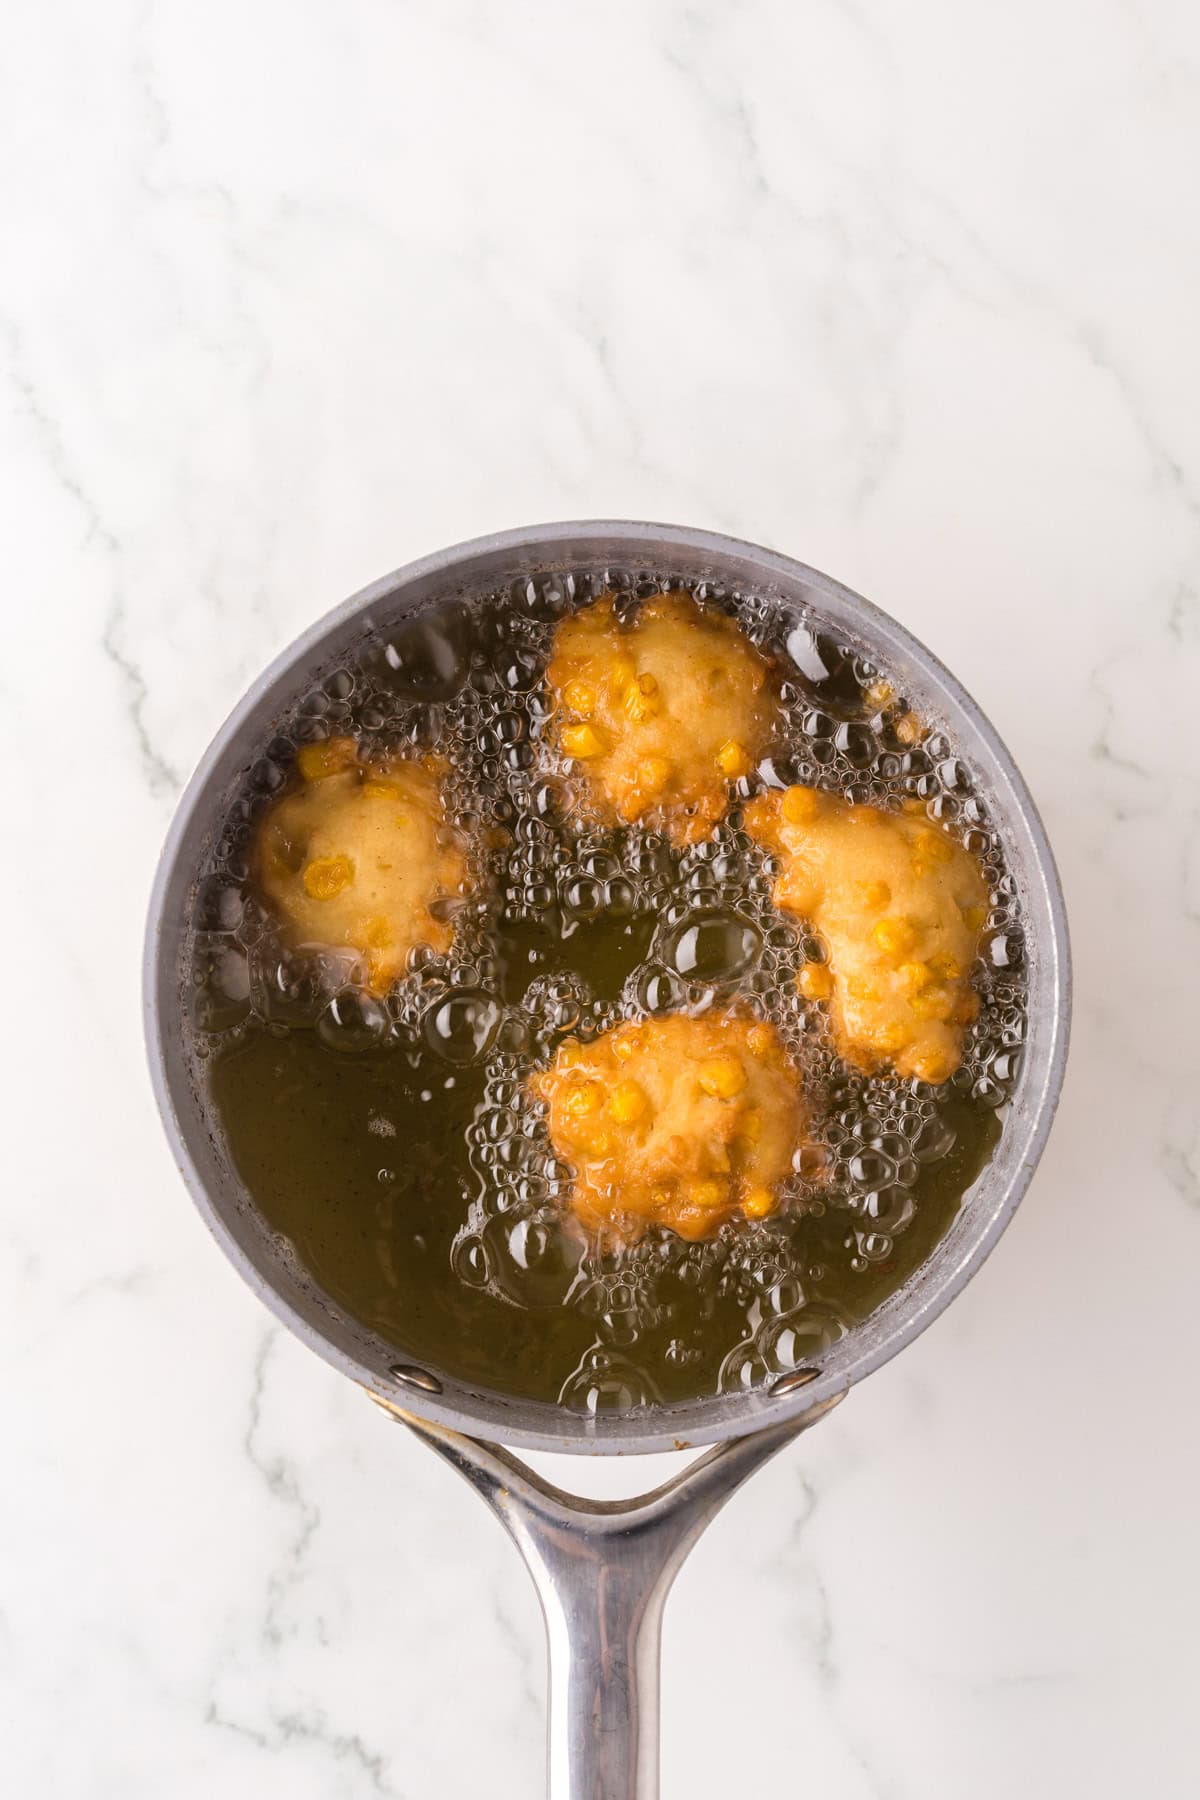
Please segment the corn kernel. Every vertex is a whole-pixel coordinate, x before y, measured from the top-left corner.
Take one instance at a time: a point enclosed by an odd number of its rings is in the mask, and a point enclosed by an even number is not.
[[[911,995],[918,993],[928,986],[933,978],[930,965],[915,961],[910,961],[901,965],[897,971],[898,980],[905,992]]]
[[[859,892],[864,906],[871,911],[882,911],[891,901],[891,889],[884,880],[871,880],[859,884]]]
[[[930,958],[929,966],[934,975],[943,981],[955,981],[962,978],[962,969],[958,962],[952,957],[945,953],[939,953]]]
[[[722,773],[727,779],[732,781],[740,779],[748,774],[752,765],[744,746],[736,740],[730,739],[723,743],[717,753],[717,762]]]
[[[355,765],[357,758],[357,746],[354,739],[347,737],[337,737],[301,746],[297,753],[296,764],[303,779],[310,782],[319,780],[333,774],[343,772]]]
[[[894,727],[897,738],[901,744],[911,747],[919,744],[924,734],[924,729],[918,716],[912,712],[907,712],[896,721]]]
[[[692,1184],[688,1197],[693,1204],[706,1210],[716,1209],[726,1203],[728,1196],[727,1184],[714,1179],[706,1179]]]
[[[604,742],[599,734],[590,724],[582,723],[564,727],[561,733],[561,745],[565,754],[574,759],[587,759],[603,754]]]
[[[698,1073],[699,1084],[706,1094],[721,1099],[732,1099],[746,1087],[747,1081],[746,1071],[739,1059],[731,1054],[710,1058],[701,1064]]]
[[[815,790],[801,786],[793,786],[785,791],[781,802],[783,817],[788,824],[801,825],[811,823],[817,815],[819,798]]]
[[[619,1124],[630,1124],[636,1122],[647,1110],[647,1098],[644,1091],[635,1080],[628,1078],[617,1081],[609,1097],[609,1110]]]
[[[595,709],[597,697],[595,688],[585,681],[576,679],[567,683],[563,691],[563,700],[568,709],[584,719],[590,718]]]
[[[762,1116],[759,1108],[748,1108],[740,1121],[740,1134],[751,1147],[757,1144],[761,1138],[762,1128]]]
[[[894,690],[890,682],[882,679],[878,679],[867,687],[864,697],[871,706],[877,710],[885,708],[894,697]]]
[[[964,923],[971,932],[978,932],[983,928],[987,917],[987,909],[980,905],[973,905],[962,909]]]
[[[612,1152],[612,1140],[610,1135],[602,1130],[597,1130],[591,1134],[586,1144],[586,1148],[590,1156],[599,1159],[607,1158]]]
[[[953,1009],[955,999],[942,988],[931,987],[913,996],[909,1002],[910,1009],[919,1019],[940,1022],[948,1020]]]
[[[871,1035],[872,1047],[882,1055],[893,1056],[905,1047],[910,1041],[910,1033],[906,1031],[903,1025],[895,1021],[890,1021],[878,1025]]]
[[[880,999],[880,992],[876,983],[860,976],[849,976],[845,983],[846,992],[851,1000],[861,1005],[873,1005]]]
[[[580,1120],[594,1116],[600,1109],[603,1102],[603,1091],[599,1082],[586,1080],[573,1085],[564,1096],[563,1107],[568,1116]]]
[[[748,1189],[742,1200],[742,1211],[747,1218],[756,1219],[765,1217],[774,1211],[777,1203],[775,1194],[768,1188],[759,1186]]]
[[[798,984],[801,994],[807,999],[815,1001],[829,1000],[833,987],[832,977],[827,967],[819,963],[811,962],[804,965],[799,973]]]
[[[396,800],[400,791],[395,783],[375,777],[364,781],[361,791],[364,797]]]
[[[663,757],[647,757],[638,766],[638,783],[643,793],[650,796],[656,795],[664,789],[672,772],[670,763]]]
[[[354,868],[350,859],[342,854],[328,857],[315,859],[307,864],[303,871],[302,882],[306,894],[314,900],[325,901],[334,898],[353,882]]]
[[[378,917],[368,921],[365,928],[365,938],[367,946],[375,951],[389,948],[394,943],[394,932],[391,924],[386,918]]]
[[[887,955],[903,956],[915,946],[917,934],[910,920],[902,916],[892,916],[879,920],[872,931],[873,939],[879,949]]]
[[[757,1024],[751,1027],[747,1035],[747,1045],[752,1054],[759,1058],[770,1053],[773,1043],[773,1035],[770,1029],[762,1024]]]

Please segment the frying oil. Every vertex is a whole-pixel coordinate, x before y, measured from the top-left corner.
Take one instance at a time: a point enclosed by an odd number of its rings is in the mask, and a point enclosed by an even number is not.
[[[1017,891],[964,760],[936,726],[917,748],[896,736],[902,696],[881,703],[883,671],[820,626],[758,596],[700,587],[697,597],[726,609],[783,670],[780,732],[710,839],[681,853],[654,831],[597,829],[574,807],[542,737],[549,709],[542,677],[556,620],[606,589],[631,608],[671,577],[595,570],[518,581],[502,594],[455,597],[417,618],[370,631],[355,658],[320,674],[246,773],[199,889],[192,941],[194,1046],[214,1123],[254,1204],[329,1298],[414,1360],[470,1384],[592,1412],[751,1387],[806,1362],[868,1315],[918,1268],[947,1229],[997,1142],[1026,1027]],[[555,1158],[525,1079],[569,1033],[586,1040],[625,1019],[736,1003],[774,1022],[802,1073],[827,1154],[823,1170],[796,1171],[777,1215],[757,1223],[731,1222],[709,1243],[689,1244],[660,1229],[617,1251],[581,1237],[568,1210],[572,1172]],[[795,987],[805,938],[770,902],[771,862],[742,830],[738,798],[799,780],[888,808],[915,796],[982,861],[993,904],[975,981],[983,1003],[959,1073],[942,1088],[849,1070],[834,1055],[823,1019]],[[250,879],[251,843],[261,816],[290,781],[299,745],[350,733],[373,752],[436,748],[448,763],[447,814],[475,847],[474,886],[447,957],[424,952],[386,1000],[341,987],[283,948]]]

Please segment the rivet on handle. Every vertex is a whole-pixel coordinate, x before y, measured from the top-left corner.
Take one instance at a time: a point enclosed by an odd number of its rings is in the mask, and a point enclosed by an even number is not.
[[[779,1377],[771,1386],[769,1390],[772,1397],[784,1396],[805,1387],[820,1376],[821,1371],[817,1368],[806,1367],[793,1370]]]
[[[407,1386],[434,1394],[442,1394],[444,1385],[439,1378],[427,1370],[415,1365],[396,1364],[390,1366],[388,1372],[393,1379]]]

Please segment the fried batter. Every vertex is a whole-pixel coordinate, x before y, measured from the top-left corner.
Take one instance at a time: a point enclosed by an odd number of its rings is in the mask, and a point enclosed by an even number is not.
[[[894,814],[800,786],[759,796],[746,807],[746,828],[782,861],[772,896],[779,907],[807,921],[828,946],[828,962],[806,964],[798,980],[805,997],[828,1004],[835,1042],[842,1057],[869,1072],[888,1062],[901,1075],[940,1085],[951,1077],[961,1062],[965,1029],[977,1015],[979,1003],[968,978],[987,913],[988,895],[980,868],[967,850],[930,822],[918,802],[910,812]]]
[[[275,907],[288,942],[295,948],[353,953],[353,967],[369,991],[381,995],[404,973],[411,950],[422,944],[440,952],[449,948],[453,932],[444,907],[466,883],[467,864],[461,840],[445,824],[439,780],[444,767],[434,759],[359,761],[354,739],[337,738],[302,747],[296,761],[304,784],[279,800],[262,822],[257,839],[257,873],[262,890]]]
[[[749,773],[761,754],[770,726],[769,664],[729,617],[700,607],[687,593],[672,592],[645,601],[629,626],[618,623],[611,594],[564,620],[557,629],[546,676],[556,704],[554,742],[573,761],[592,805],[608,823],[642,821],[661,826],[678,846],[700,842],[725,812],[729,785]]]
[[[532,1091],[548,1104],[550,1137],[555,1151],[574,1171],[572,1206],[584,1225],[618,1236],[636,1236],[649,1225],[664,1225],[690,1241],[709,1237],[735,1213],[757,1220],[777,1209],[779,1188],[805,1138],[808,1115],[796,1074],[773,1027],[743,1015],[716,1011],[697,1018],[674,1014],[618,1026],[587,1046],[571,1038],[562,1043],[551,1066],[531,1079]]]

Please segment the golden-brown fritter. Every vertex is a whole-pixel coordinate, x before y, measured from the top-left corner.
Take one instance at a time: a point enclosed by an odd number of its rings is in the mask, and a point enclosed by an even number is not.
[[[665,1225],[689,1240],[707,1238],[735,1213],[757,1220],[776,1210],[779,1188],[805,1138],[808,1116],[798,1077],[773,1026],[737,1013],[714,1011],[697,1018],[676,1014],[620,1025],[588,1045],[566,1039],[549,1068],[531,1078],[532,1091],[549,1105],[548,1131],[556,1154],[574,1170],[572,1206],[584,1225],[616,1236],[635,1236],[649,1224]]]
[[[642,821],[662,827],[678,846],[699,842],[726,811],[729,784],[751,772],[769,735],[772,710],[768,662],[728,616],[701,608],[688,593],[672,592],[644,601],[630,624],[619,625],[610,594],[564,620],[558,627],[546,676],[556,705],[553,741],[573,762],[592,806],[607,823]]]
[[[453,939],[444,904],[464,890],[468,866],[461,839],[446,825],[440,789],[443,766],[436,759],[359,761],[354,739],[338,738],[300,748],[296,762],[303,784],[280,799],[262,821],[257,840],[257,873],[260,885],[277,912],[285,938],[294,948],[351,953],[356,972],[370,992],[382,994],[404,973],[411,950],[422,945],[444,952]]]
[[[806,997],[828,1003],[835,1044],[844,1059],[868,1071],[889,1062],[899,1074],[938,1084],[947,1081],[961,1063],[964,1032],[979,1010],[969,979],[989,905],[981,869],[967,850],[930,822],[920,806],[900,814],[850,804],[838,797],[801,786],[761,795],[746,806],[746,826],[783,864],[772,893],[777,906],[809,922],[828,947],[828,963],[807,963],[798,979]]]

